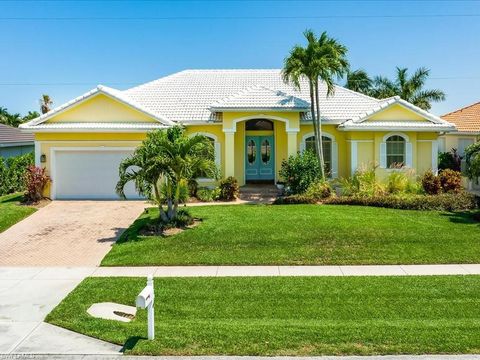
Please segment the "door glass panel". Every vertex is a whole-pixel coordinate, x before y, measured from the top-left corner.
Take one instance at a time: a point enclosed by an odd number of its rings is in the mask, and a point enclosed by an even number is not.
[[[271,156],[271,147],[269,141],[266,139],[262,141],[261,148],[261,157],[263,164],[267,165],[269,163]]]
[[[253,140],[249,140],[248,142],[247,149],[247,155],[248,163],[251,165],[255,163],[256,157],[256,145],[254,141]]]

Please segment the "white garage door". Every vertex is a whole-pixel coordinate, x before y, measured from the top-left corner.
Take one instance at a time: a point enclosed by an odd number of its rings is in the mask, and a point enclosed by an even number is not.
[[[100,150],[90,149],[92,150],[56,150],[54,153],[54,177],[53,182],[55,199],[120,199],[115,192],[115,187],[118,180],[118,171],[120,162],[131,154],[133,150],[116,149]],[[128,199],[138,199],[139,195],[135,191],[133,183],[128,183],[125,188],[125,193]]]

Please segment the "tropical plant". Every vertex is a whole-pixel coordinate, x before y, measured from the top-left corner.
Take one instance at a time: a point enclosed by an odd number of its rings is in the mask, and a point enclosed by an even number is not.
[[[29,121],[34,119],[40,116],[40,114],[36,111],[30,111],[23,117],[23,121]]]
[[[450,169],[457,171],[461,171],[461,167],[462,157],[458,155],[457,150],[458,149],[452,148],[453,149],[449,152],[445,152],[439,153],[438,158],[438,166],[439,170]]]
[[[53,104],[53,102],[49,95],[45,94],[43,94],[40,99],[39,101],[40,105],[40,109],[42,113],[43,114],[44,114],[50,111]]]
[[[425,192],[430,195],[436,195],[440,193],[442,188],[441,183],[439,177],[435,175],[432,171],[426,171],[421,180],[422,184],[422,186]]]
[[[347,196],[356,196],[365,197],[383,195],[387,192],[384,185],[378,182],[376,178],[376,166],[362,166],[356,170],[351,178],[343,178],[339,180],[340,185],[342,190],[342,195]]]
[[[366,71],[362,69],[359,69],[354,71],[350,71],[347,73],[346,82],[344,86],[349,89],[358,92],[368,95],[371,93],[373,86],[373,80],[369,76]]]
[[[311,184],[318,180],[321,173],[320,165],[317,156],[312,151],[306,150],[306,151],[292,155],[287,159],[282,161],[281,168],[279,173],[281,178],[285,180],[288,194],[303,194]]]
[[[197,190],[197,199],[201,201],[202,202],[212,202],[218,200],[220,196],[220,190],[217,188],[202,188]]]
[[[0,157],[0,195],[4,195],[10,193],[24,191],[25,189],[25,174],[27,167],[34,164],[34,158],[33,153],[30,153],[22,155],[8,158],[7,159]]]
[[[230,201],[236,200],[239,194],[239,185],[237,179],[231,176],[224,179],[222,180],[219,185],[220,195],[219,197],[221,200]]]
[[[158,130],[148,133],[147,137],[131,156],[122,161],[119,170],[120,179],[117,184],[116,190],[120,197],[125,198],[124,187],[128,182],[133,181],[136,189],[139,194],[148,198],[158,206],[160,215],[160,221],[164,223],[172,222],[176,218],[181,195],[181,190],[189,180],[198,177],[198,174],[205,174],[212,178],[218,178],[218,171],[213,158],[214,149],[209,139],[202,135],[187,136],[183,128],[176,126],[165,130]],[[166,209],[163,208],[166,203]]]
[[[458,192],[463,189],[462,184],[462,176],[461,172],[450,169],[446,169],[440,171],[438,176],[440,181],[443,192]]]
[[[7,109],[8,108],[0,107],[0,124],[9,125],[7,126],[17,127],[22,123],[31,120],[41,115],[38,112],[34,111],[29,111],[28,114],[22,117],[19,113],[10,114]]]
[[[332,196],[332,188],[329,182],[325,181],[316,181],[309,186],[305,194],[308,197],[310,197],[316,200],[322,200]]]
[[[468,146],[465,150],[466,169],[466,173],[470,180],[474,180],[478,182],[478,180],[480,177],[480,141]]]
[[[395,79],[391,80],[383,76],[376,76],[372,80],[364,70],[357,70],[352,72],[347,75],[347,80],[345,86],[350,89],[380,99],[397,96],[425,110],[431,109],[431,103],[445,100],[445,94],[442,90],[436,89],[424,89],[427,79],[430,74],[430,70],[424,67],[418,68],[409,78],[408,68],[404,68],[396,67],[396,72]]]
[[[26,190],[24,196],[26,202],[31,203],[35,203],[44,198],[43,194],[46,186],[51,181],[50,177],[46,173],[46,168],[37,167],[32,165],[27,168],[25,175]]]
[[[316,152],[320,165],[320,170],[321,179],[325,181],[325,166],[323,154],[321,114],[319,100],[319,82],[323,81],[327,87],[327,97],[333,95],[335,90],[334,77],[340,78],[344,76],[348,70],[349,64],[346,58],[347,48],[336,40],[330,37],[324,32],[317,38],[314,32],[310,30],[305,30],[304,35],[307,40],[307,46],[303,47],[299,45],[294,46],[285,60],[282,75],[285,82],[292,84],[295,88],[300,89],[301,80],[306,79],[309,85],[311,114],[315,136],[315,146]]]

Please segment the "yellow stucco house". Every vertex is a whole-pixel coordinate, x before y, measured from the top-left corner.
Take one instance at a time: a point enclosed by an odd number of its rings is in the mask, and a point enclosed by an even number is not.
[[[241,184],[260,181],[274,183],[277,179],[282,160],[313,145],[313,130],[309,109],[309,92],[307,83],[303,83],[300,92],[282,81],[280,70],[187,70],[123,91],[101,86],[21,126],[25,130],[35,134],[35,157],[37,165],[45,167],[53,180],[48,191],[51,199],[116,198],[114,190],[118,175],[118,164],[145,138],[147,131],[169,127],[175,124],[183,124],[189,134],[199,133],[208,136],[214,144],[216,161],[223,176],[235,176]],[[333,96],[326,98],[326,88],[322,85],[320,92],[326,165],[331,178],[350,176],[361,164],[376,164],[379,177],[387,174],[392,164],[399,163],[419,174],[429,169],[437,170],[438,135],[455,129],[454,125],[397,97],[379,100],[337,86]],[[134,188],[130,186],[126,196],[135,197]],[[210,179],[198,179],[205,182]]]

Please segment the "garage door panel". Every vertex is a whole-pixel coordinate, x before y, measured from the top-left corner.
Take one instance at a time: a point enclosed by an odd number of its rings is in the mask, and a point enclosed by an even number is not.
[[[116,184],[119,178],[118,171],[120,162],[131,154],[133,151],[121,150],[80,150],[64,151],[55,151],[55,189],[57,199],[119,199],[115,192]],[[125,188],[127,199],[138,199],[139,195],[135,191],[133,183],[128,183]]]

